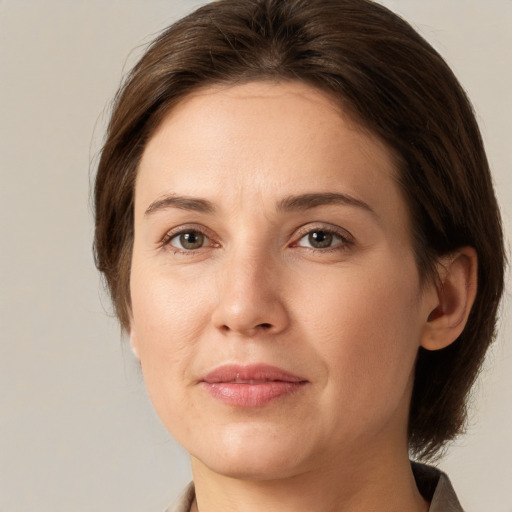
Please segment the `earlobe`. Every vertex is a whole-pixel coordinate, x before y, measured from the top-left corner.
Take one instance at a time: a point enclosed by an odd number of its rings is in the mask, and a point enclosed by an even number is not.
[[[465,326],[475,299],[477,290],[477,272],[478,262],[476,251],[471,247],[463,247],[455,252],[441,258],[438,264],[438,271],[439,279],[435,284],[437,303],[430,311],[424,327],[424,331],[422,335],[421,346],[428,350],[438,350],[444,348],[454,342],[462,332]]]
[[[130,336],[130,344],[131,350],[135,357],[140,361],[140,359],[137,347],[133,340],[132,336]]]
[[[139,362],[140,360],[137,339],[133,326],[133,322],[134,321],[130,320],[130,328],[128,333],[129,335],[130,347],[132,352]]]

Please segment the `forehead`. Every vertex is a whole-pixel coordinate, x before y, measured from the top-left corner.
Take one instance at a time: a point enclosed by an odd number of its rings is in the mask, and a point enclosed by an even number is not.
[[[205,197],[223,205],[236,200],[249,203],[257,197],[262,201],[277,200],[279,195],[319,192],[341,192],[375,204],[377,209],[396,210],[397,205],[404,214],[403,202],[396,180],[397,167],[393,153],[378,138],[358,124],[329,97],[317,89],[299,82],[254,82],[241,85],[205,88],[187,96],[170,111],[147,144],[139,168],[136,190],[136,202],[142,207],[162,195],[173,193]]]

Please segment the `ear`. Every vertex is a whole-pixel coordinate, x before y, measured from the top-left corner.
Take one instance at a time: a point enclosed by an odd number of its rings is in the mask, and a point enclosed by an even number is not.
[[[134,327],[133,326],[133,319],[130,314],[130,322],[129,329],[128,333],[130,342],[130,347],[132,352],[138,361],[140,361],[138,346],[138,342]]]
[[[134,355],[139,362],[140,360],[139,354],[138,350],[137,345],[134,340],[133,336],[130,333],[130,342],[131,350]]]
[[[422,335],[421,346],[428,350],[438,350],[446,347],[455,341],[462,332],[465,326],[475,299],[477,290],[477,276],[478,260],[476,252],[472,247],[463,247],[455,252],[441,258],[438,263],[438,279],[433,285],[433,307],[430,307]]]

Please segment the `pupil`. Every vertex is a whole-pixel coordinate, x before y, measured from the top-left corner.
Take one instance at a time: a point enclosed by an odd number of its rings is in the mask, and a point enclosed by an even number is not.
[[[309,242],[312,247],[319,248],[325,248],[331,246],[333,238],[332,234],[322,231],[316,231],[318,232],[313,232],[309,234]]]
[[[204,235],[197,233],[191,232],[189,233],[185,233],[180,236],[180,242],[182,246],[187,249],[195,249],[200,248],[203,244],[204,239]]]

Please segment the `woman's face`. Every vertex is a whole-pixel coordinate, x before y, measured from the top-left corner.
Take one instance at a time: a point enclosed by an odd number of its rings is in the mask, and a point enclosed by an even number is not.
[[[431,287],[422,292],[412,247],[408,210],[395,180],[396,168],[391,153],[379,140],[360,128],[323,94],[305,84],[265,82],[202,90],[187,97],[170,112],[147,145],[140,165],[135,194],[135,235],[131,273],[131,333],[151,399],[164,424],[192,456],[195,463],[219,473],[248,478],[274,478],[296,474],[353,457],[376,457],[399,450],[407,453],[407,421],[415,359],[433,299]]]

